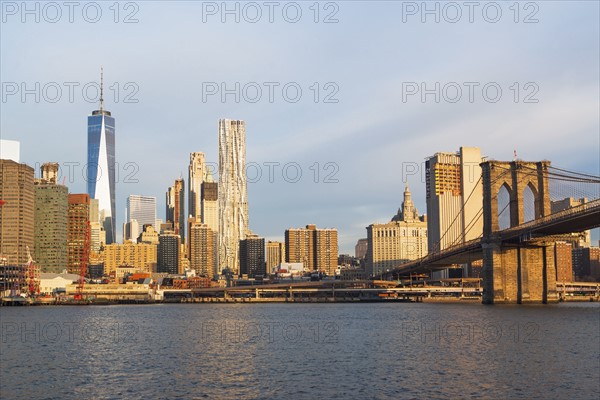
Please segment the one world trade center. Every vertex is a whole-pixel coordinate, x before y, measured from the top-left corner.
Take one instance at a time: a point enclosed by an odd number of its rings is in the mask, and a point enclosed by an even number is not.
[[[99,110],[95,110],[88,118],[88,145],[87,168],[87,191],[91,198],[98,199],[99,218],[104,228],[106,236],[106,245],[116,242],[115,165],[115,121],[110,112],[104,109],[103,100],[103,74],[101,74],[100,95],[100,103]]]

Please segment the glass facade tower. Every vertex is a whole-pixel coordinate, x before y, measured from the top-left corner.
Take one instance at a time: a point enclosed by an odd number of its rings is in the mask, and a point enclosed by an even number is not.
[[[98,199],[99,205],[100,222],[104,227],[106,234],[106,245],[116,242],[116,214],[115,191],[115,121],[110,112],[103,108],[102,84],[101,82],[100,99],[100,109],[93,111],[92,115],[88,116],[88,144],[87,167],[87,191],[91,198]]]

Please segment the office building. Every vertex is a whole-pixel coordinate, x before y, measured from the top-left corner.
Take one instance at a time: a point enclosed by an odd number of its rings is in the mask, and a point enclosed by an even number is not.
[[[106,233],[103,226],[100,222],[99,213],[99,204],[98,199],[94,199],[90,198],[89,205],[89,209],[90,211],[89,216],[91,236],[90,239],[90,251],[93,253],[99,253],[106,243]]]
[[[202,223],[210,229],[213,235],[213,251],[214,253],[212,257],[214,264],[212,268],[213,274],[218,274],[218,231],[219,227],[218,200],[218,184],[212,180],[212,176],[208,170],[205,179],[201,185],[201,205]]]
[[[141,230],[146,225],[154,225],[156,222],[156,197],[137,195],[129,195],[127,199],[127,207],[128,215],[126,221],[136,220]]]
[[[171,223],[173,227],[173,231],[179,235],[182,243],[185,243],[184,235],[186,218],[185,218],[184,185],[184,180],[180,178],[175,180],[174,185],[169,188],[166,194],[166,215],[167,223]]]
[[[99,201],[99,213],[106,236],[106,243],[113,243],[116,239],[116,212],[115,189],[115,120],[110,111],[104,109],[103,98],[103,76],[101,76],[100,103],[99,110],[95,110],[88,118],[88,134],[87,175],[87,191],[90,197]]]
[[[338,234],[337,229],[319,229],[314,225],[307,225],[306,228],[291,228],[285,231],[285,240],[286,262],[291,263],[303,263],[305,269],[312,271],[318,271],[323,272],[330,276],[334,275],[337,268],[338,250]]]
[[[58,163],[46,163],[41,166],[42,178],[35,180],[35,225],[33,258],[42,273],[61,273],[67,264],[68,203],[68,190],[66,186],[56,184],[56,171],[58,171]]]
[[[245,125],[244,121],[223,119],[219,121],[219,179],[218,200],[219,226],[218,230],[219,240],[219,250],[218,259],[220,271],[228,267],[233,273],[238,274],[240,269],[239,256],[239,241],[244,239],[248,228],[247,180],[246,175]]]
[[[214,233],[218,232],[219,226],[218,199],[218,184],[214,182],[210,173],[207,173],[206,177],[201,186],[201,211],[202,217],[200,221],[208,226]]]
[[[425,216],[419,216],[418,211],[412,201],[410,190],[406,185],[402,206],[389,223],[381,224],[372,224],[367,227],[367,233],[366,272],[368,276],[375,276],[393,269],[403,263],[423,257],[428,253],[427,223]]]
[[[478,147],[461,147],[457,153],[449,153],[439,152],[428,158],[425,163],[428,240],[428,251],[434,253],[454,245],[463,243],[481,236],[483,232],[483,220],[481,211],[483,202],[483,198],[480,163],[484,161]],[[438,272],[438,278],[446,278],[450,276],[448,270]],[[465,265],[464,270],[459,270],[458,275],[468,274],[470,267]]]
[[[7,265],[23,265],[28,262],[27,247],[34,253],[34,228],[35,212],[34,169],[24,164],[20,164],[12,160],[0,159],[0,199],[2,203],[0,207],[0,256]]]
[[[188,169],[188,215],[195,219],[197,221],[202,221],[201,193],[202,185],[207,174],[207,170],[205,160],[205,156],[203,152],[192,152],[190,155],[190,161]]]
[[[91,226],[89,221],[90,215],[90,196],[87,194],[68,194],[68,239],[67,243],[68,249],[67,269],[69,273],[78,274],[80,273],[82,261],[85,261],[86,265],[89,264],[91,247]]]

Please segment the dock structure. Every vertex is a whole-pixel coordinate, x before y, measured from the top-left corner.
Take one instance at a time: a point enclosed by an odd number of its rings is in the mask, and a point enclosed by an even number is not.
[[[288,303],[397,302],[482,302],[483,294],[483,287],[479,278],[458,278],[439,280],[421,280],[408,282],[390,281],[356,280],[352,281],[330,280],[311,282],[291,282],[256,285],[223,287],[195,288],[160,287],[144,284],[86,284],[82,299],[74,300],[76,284],[68,285],[65,296],[53,299],[47,296],[38,298],[10,297],[2,298],[2,305],[40,305],[58,304],[71,305],[94,304],[144,304],[160,302],[169,303]],[[559,282],[556,287],[561,301],[600,301],[600,283],[590,282]]]

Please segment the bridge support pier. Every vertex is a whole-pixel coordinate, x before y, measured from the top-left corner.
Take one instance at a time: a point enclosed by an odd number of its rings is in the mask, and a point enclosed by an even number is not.
[[[559,301],[556,289],[556,274],[553,251],[550,245],[527,246],[495,242],[483,244],[483,304],[490,304],[515,303],[519,304],[528,303],[551,303]]]

